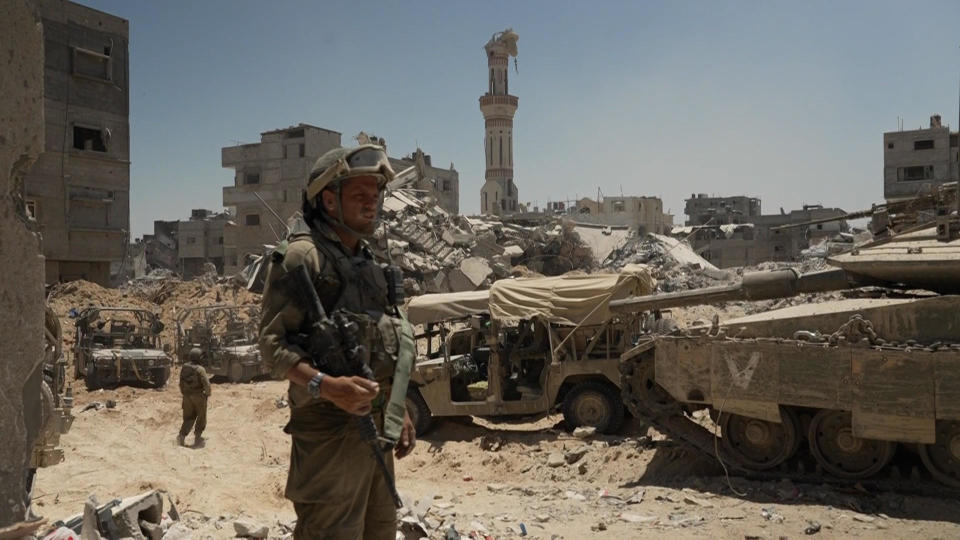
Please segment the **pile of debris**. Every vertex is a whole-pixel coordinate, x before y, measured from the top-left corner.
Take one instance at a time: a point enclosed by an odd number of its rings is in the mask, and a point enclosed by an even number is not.
[[[542,226],[528,226],[505,222],[495,217],[470,217],[450,215],[438,206],[428,204],[405,190],[394,190],[384,201],[384,227],[378,230],[376,238],[378,248],[403,270],[408,294],[435,293],[470,291],[488,288],[493,281],[510,276],[516,266],[522,265],[526,270],[517,269],[516,273],[524,274],[528,271],[546,275],[558,275],[574,270],[589,270],[597,266],[592,251],[581,239],[572,224],[554,220]]]
[[[630,239],[621,247],[612,251],[604,262],[603,267],[618,271],[628,264],[644,264],[650,266],[657,281],[657,292],[669,292],[703,288],[732,282],[737,278],[736,272],[721,270],[695,253],[686,242],[667,236],[655,234],[649,234],[643,237],[637,237]]]

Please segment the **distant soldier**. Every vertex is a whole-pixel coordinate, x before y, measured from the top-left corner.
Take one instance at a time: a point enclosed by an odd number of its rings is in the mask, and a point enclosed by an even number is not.
[[[186,435],[194,428],[194,446],[199,446],[203,443],[202,433],[206,426],[207,406],[207,399],[211,393],[211,387],[205,370],[199,363],[202,358],[202,351],[198,348],[192,348],[188,354],[187,361],[182,366],[179,385],[182,394],[183,422],[177,440],[179,445],[183,446]]]

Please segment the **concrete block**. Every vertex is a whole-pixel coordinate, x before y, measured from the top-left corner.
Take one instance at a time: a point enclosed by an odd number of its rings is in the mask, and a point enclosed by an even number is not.
[[[113,520],[119,534],[119,538],[133,538],[137,540],[160,540],[162,533],[160,526],[163,514],[163,499],[160,491],[155,490],[125,499],[112,511]]]

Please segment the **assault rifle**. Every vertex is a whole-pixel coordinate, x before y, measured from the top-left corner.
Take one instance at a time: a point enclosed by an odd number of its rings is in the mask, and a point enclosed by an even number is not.
[[[336,312],[328,316],[309,277],[305,266],[301,265],[291,270],[291,285],[299,298],[307,307],[311,324],[309,333],[295,340],[301,342],[310,354],[312,363],[315,368],[330,376],[360,376],[374,381],[372,370],[363,359],[367,354],[366,348],[356,340],[359,328],[356,322],[349,320],[344,313]],[[380,438],[372,414],[354,417],[361,431],[363,439],[367,442],[391,493],[396,508],[402,508],[402,501],[396,489],[394,478],[388,469],[382,453],[391,450],[394,443]]]

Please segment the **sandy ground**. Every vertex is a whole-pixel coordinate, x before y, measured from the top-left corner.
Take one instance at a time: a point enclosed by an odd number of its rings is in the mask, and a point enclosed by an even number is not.
[[[423,517],[432,538],[441,538],[451,524],[466,538],[470,530],[485,530],[492,538],[519,538],[525,528],[528,538],[650,538],[654,537],[789,538],[804,536],[808,528],[821,537],[960,538],[960,501],[783,482],[756,482],[732,478],[732,486],[745,495],[734,495],[718,467],[631,420],[620,435],[580,440],[560,429],[560,415],[545,417],[496,422],[465,418],[445,420],[419,442],[413,454],[398,463],[398,483],[409,513]],[[194,538],[234,537],[233,520],[241,516],[269,526],[271,537],[285,537],[295,518],[290,504],[282,498],[289,450],[288,438],[281,431],[289,411],[276,402],[286,392],[283,382],[268,381],[245,384],[214,384],[205,447],[179,448],[174,441],[180,422],[180,395],[174,384],[160,390],[125,387],[88,393],[78,384],[74,427],[62,440],[66,455],[65,462],[39,472],[35,495],[36,512],[53,521],[79,513],[88,494],[94,494],[102,502],[156,488],[169,491]],[[565,454],[570,462],[554,468],[546,464],[552,453]],[[116,400],[116,408],[82,410],[87,404]]]

